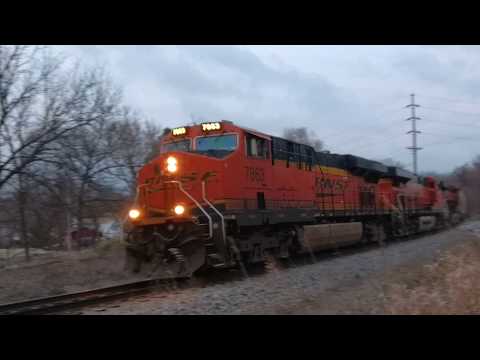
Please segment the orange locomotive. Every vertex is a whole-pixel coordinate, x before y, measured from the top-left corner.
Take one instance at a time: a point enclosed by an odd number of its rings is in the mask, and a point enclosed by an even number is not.
[[[168,272],[175,275],[189,275],[203,267],[231,267],[239,264],[264,261],[267,254],[285,258],[292,254],[338,247],[358,242],[383,241],[388,237],[405,235],[435,229],[461,220],[465,214],[464,200],[460,190],[438,184],[433,178],[418,179],[407,171],[351,155],[341,155],[315,151],[312,147],[237,126],[227,120],[174,129],[162,139],[160,155],[142,168],[138,175],[138,189],[136,203],[129,213],[129,225],[127,229],[127,253],[137,272],[144,266],[153,271]]]

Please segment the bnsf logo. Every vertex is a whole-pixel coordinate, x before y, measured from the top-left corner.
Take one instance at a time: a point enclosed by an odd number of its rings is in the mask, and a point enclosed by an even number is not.
[[[347,186],[347,181],[338,179],[330,179],[322,177],[320,178],[316,178],[316,182],[315,183],[316,187],[322,190],[325,190],[337,192],[341,192],[345,190]]]

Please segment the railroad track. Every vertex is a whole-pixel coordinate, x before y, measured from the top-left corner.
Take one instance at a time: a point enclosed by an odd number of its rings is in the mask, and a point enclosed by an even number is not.
[[[186,283],[187,278],[152,279],[127,283],[113,286],[78,292],[5,304],[0,304],[0,315],[36,315],[47,314],[99,304],[118,299],[122,299],[155,291],[177,289]],[[325,251],[314,255],[310,254],[304,254],[290,261],[290,265],[280,266],[285,271],[293,265],[295,267],[309,264],[320,261],[327,261],[337,257],[347,256],[370,251],[380,246],[376,243],[360,244],[336,250]],[[258,276],[264,274],[272,264],[267,261],[266,266],[262,265],[261,270],[255,266],[249,266],[248,275],[238,271],[232,273],[219,271],[213,273],[209,276],[197,278],[201,283],[189,284],[194,287],[202,287],[218,283],[244,280],[246,276]],[[383,246],[394,246],[399,243],[416,239],[447,230],[443,229],[424,234],[417,234],[397,239],[393,241],[384,243]]]
[[[108,287],[94,289],[90,290],[47,297],[6,304],[0,304],[0,315],[34,315],[49,314],[65,310],[80,308],[84,306],[93,305],[131,296],[143,294],[171,286],[177,281],[176,288],[185,278],[178,279],[152,279],[127,283]]]

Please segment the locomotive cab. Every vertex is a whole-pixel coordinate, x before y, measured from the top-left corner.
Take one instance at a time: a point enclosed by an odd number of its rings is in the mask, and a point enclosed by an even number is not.
[[[139,171],[137,181],[137,196],[134,206],[130,209],[127,241],[130,252],[136,260],[150,260],[155,264],[155,256],[160,256],[160,262],[170,259],[175,263],[183,263],[186,274],[194,271],[209,257],[218,266],[225,266],[232,263],[226,233],[225,210],[238,207],[238,199],[244,198],[245,191],[258,208],[265,208],[265,189],[268,188],[269,176],[268,168],[270,155],[270,143],[267,137],[240,128],[226,121],[176,128],[162,138],[159,155]],[[198,251],[198,260],[193,264],[185,264],[183,260],[192,258],[191,251]],[[212,254],[204,253],[209,241],[215,249]],[[245,166],[247,170],[247,179],[251,179],[252,184],[243,184],[245,177]],[[175,255],[169,257],[168,251]],[[148,246],[141,245],[143,240]]]
[[[138,187],[136,206],[134,215],[143,214],[143,219],[156,218],[158,222],[163,222],[167,216],[186,216],[189,212],[185,211],[199,206],[195,203],[203,201],[202,182],[209,193],[209,198],[215,201],[222,198],[223,189],[218,180],[224,177],[225,161],[238,151],[240,134],[232,129],[226,128],[219,123],[209,123],[198,126],[186,127],[174,129],[162,139],[160,146],[160,154],[140,170],[137,181]],[[134,219],[130,219],[140,221],[140,215]]]

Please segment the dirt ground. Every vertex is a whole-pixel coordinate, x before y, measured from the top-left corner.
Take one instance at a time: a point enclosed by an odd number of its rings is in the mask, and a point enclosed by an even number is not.
[[[25,262],[21,249],[17,255],[12,257],[12,250],[8,260],[5,253],[0,262],[0,303],[4,303],[77,291],[116,284],[134,280],[133,276],[124,271],[124,248],[121,242],[112,240],[99,243],[95,248],[69,252],[63,251],[34,251],[30,262]]]

